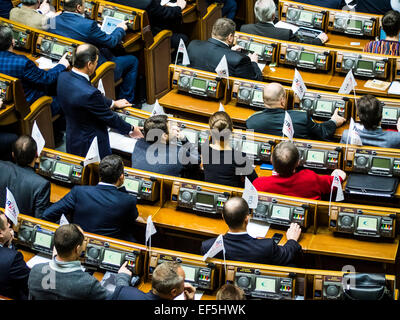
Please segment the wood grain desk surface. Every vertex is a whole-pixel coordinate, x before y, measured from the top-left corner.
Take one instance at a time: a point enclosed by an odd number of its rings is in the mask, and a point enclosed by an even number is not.
[[[370,41],[374,40],[373,39],[367,38],[356,37],[349,35],[343,34],[329,33],[331,32],[327,33],[328,39],[328,40],[325,44],[325,46],[329,48],[340,49],[344,49],[348,50],[349,49],[359,51],[363,51],[364,46]]]

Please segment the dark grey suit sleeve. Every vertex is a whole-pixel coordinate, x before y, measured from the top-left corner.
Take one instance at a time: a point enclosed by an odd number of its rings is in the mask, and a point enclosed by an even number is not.
[[[306,114],[307,127],[307,131],[311,138],[315,138],[319,140],[330,140],[335,132],[336,130],[336,123],[332,120],[327,121],[322,123],[318,123],[314,122],[310,116]]]
[[[293,263],[296,256],[301,250],[301,247],[296,240],[288,240],[284,246],[277,245],[273,240],[272,243],[271,261],[273,264],[280,265],[289,265],[287,264]]]
[[[54,222],[58,222],[63,214],[65,215],[66,214],[75,209],[75,205],[76,201],[75,196],[75,188],[71,188],[73,189],[60,200],[54,204],[44,211],[43,215],[43,219],[46,220]]]
[[[263,78],[262,73],[257,63],[251,61],[249,57],[245,56],[237,66],[235,70],[235,75],[238,77],[252,80],[261,81],[262,81]]]
[[[49,207],[50,201],[50,183],[48,180],[41,190],[39,190],[36,196],[33,213],[35,217],[41,219],[45,210]]]

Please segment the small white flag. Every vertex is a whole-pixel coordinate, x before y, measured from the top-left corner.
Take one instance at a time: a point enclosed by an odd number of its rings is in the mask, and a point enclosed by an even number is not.
[[[354,145],[359,145],[359,146],[363,145],[360,136],[356,130],[356,125],[352,117],[351,119],[348,133],[348,137],[347,140],[349,144]]]
[[[209,257],[211,258],[218,254],[222,250],[225,255],[225,250],[223,240],[223,236],[221,235],[219,235],[211,247],[208,251],[203,257],[203,261],[206,261]]]
[[[242,197],[248,204],[249,208],[253,209],[257,208],[258,202],[258,194],[257,190],[247,177],[245,179],[245,186]]]
[[[101,78],[98,82],[98,86],[97,88],[105,97],[106,93],[105,95],[105,91],[102,81],[102,80]]]
[[[285,112],[285,116],[283,125],[282,130],[283,134],[289,138],[291,142],[292,140],[293,142],[294,132],[294,128],[292,122],[292,120],[288,112],[286,110]]]
[[[295,73],[292,84],[292,89],[296,95],[300,98],[300,100],[302,99],[307,90],[307,88],[304,83],[304,82],[300,73],[297,69],[295,69]]]
[[[357,85],[357,83],[352,72],[352,70],[350,70],[347,74],[343,82],[341,87],[338,92],[338,93],[343,94],[348,94],[353,90],[355,90],[355,88]]]
[[[36,120],[35,120],[33,125],[32,132],[31,136],[35,141],[37,145],[37,153],[39,157],[45,145],[45,140],[40,131],[37,124]]]
[[[333,191],[334,186],[335,188],[336,186],[337,190],[335,202],[342,201],[344,200],[344,196],[341,182],[338,174],[336,172],[333,177],[334,177],[331,188],[331,195]]]
[[[84,161],[84,166],[86,166],[91,163],[101,162],[99,161],[101,160],[100,158],[98,144],[97,135],[92,141],[92,142],[88,151],[86,157]]]
[[[60,226],[69,224],[69,222],[65,216],[66,215],[62,214],[59,225],[60,225]]]
[[[148,240],[152,237],[151,236],[157,232],[153,223],[151,215],[150,217],[149,215],[147,219],[146,230],[145,237],[146,237],[145,241],[147,245]]]
[[[190,65],[190,61],[189,58],[184,41],[183,41],[181,37],[180,41],[176,57],[176,61],[178,57],[178,53],[183,53],[183,56],[182,65]],[[175,63],[176,65],[176,62]]]
[[[225,111],[224,107],[220,101],[220,104],[218,112],[219,111]]]
[[[164,111],[163,107],[159,104],[158,99],[157,99],[154,106],[151,116],[162,115],[166,115],[166,113]]]
[[[11,191],[6,187],[6,196],[5,211],[5,215],[12,221],[14,225],[17,225],[18,221],[19,210],[17,204],[13,195]]]
[[[227,60],[225,54],[221,59],[215,70],[218,75],[223,78],[229,78],[229,70]]]

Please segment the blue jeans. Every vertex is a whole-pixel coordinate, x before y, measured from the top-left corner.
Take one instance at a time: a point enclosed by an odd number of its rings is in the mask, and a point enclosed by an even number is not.
[[[233,20],[236,14],[237,9],[237,5],[236,0],[225,0],[224,3],[224,5],[222,9],[222,16]]]
[[[119,80],[122,76],[123,80],[119,88],[118,99],[127,99],[131,104],[134,100],[134,93],[136,85],[136,81],[138,73],[138,60],[135,56],[131,55],[122,56],[114,57],[110,60],[116,63],[116,67],[114,71],[114,75],[115,81]]]

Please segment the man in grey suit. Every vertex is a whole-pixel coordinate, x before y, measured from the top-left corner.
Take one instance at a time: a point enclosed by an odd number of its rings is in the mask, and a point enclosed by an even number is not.
[[[20,212],[20,213],[33,216],[37,218],[41,218],[44,211],[49,205],[50,197],[50,182],[35,173],[34,169],[34,165],[37,158],[37,146],[35,141],[31,136],[23,135],[16,140],[14,144],[12,153],[16,164],[6,161],[0,161],[0,206],[4,207],[6,199],[6,187],[10,190],[14,197]]]

